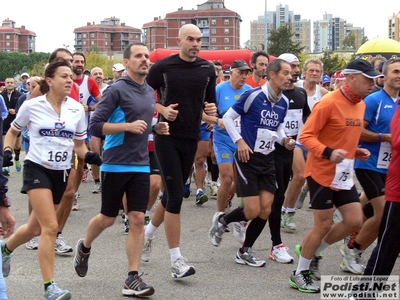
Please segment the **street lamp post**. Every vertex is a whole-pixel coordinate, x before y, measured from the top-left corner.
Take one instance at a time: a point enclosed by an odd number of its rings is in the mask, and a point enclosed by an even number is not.
[[[264,49],[267,53],[268,51],[268,32],[267,15],[267,0],[265,0],[265,4],[264,19]]]

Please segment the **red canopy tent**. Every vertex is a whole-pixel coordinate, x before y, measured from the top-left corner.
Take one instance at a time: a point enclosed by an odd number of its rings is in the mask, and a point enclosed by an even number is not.
[[[199,56],[204,59],[214,61],[219,61],[223,65],[231,65],[233,61],[238,59],[242,59],[246,61],[250,66],[250,61],[251,57],[254,52],[247,49],[241,49],[239,50],[200,50]],[[150,54],[150,61],[154,63],[157,61],[167,57],[171,55],[179,53],[181,49],[167,49],[159,48],[155,50]],[[271,61],[277,57],[270,55]]]

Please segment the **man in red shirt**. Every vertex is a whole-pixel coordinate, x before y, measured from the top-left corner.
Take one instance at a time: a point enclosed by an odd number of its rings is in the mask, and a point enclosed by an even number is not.
[[[86,59],[83,53],[77,52],[73,54],[72,68],[73,76],[73,80],[79,87],[79,100],[84,108],[87,115],[87,120],[89,123],[89,118],[92,111],[94,111],[97,104],[101,98],[101,93],[99,89],[98,85],[94,78],[91,77],[84,74],[86,63]],[[76,191],[78,191],[84,173],[84,161],[79,158],[77,160],[78,162],[76,170],[77,170],[77,175],[76,179],[75,184]],[[75,197],[72,209],[73,211],[79,210],[79,206]],[[89,144],[90,138],[90,133],[88,130],[88,135],[87,144]],[[86,172],[85,176],[88,176],[89,171],[87,168],[85,171]]]
[[[265,77],[266,75],[266,69],[269,62],[269,56],[267,52],[263,51],[257,51],[252,55],[251,60],[252,74],[247,77],[246,84],[248,84],[254,88],[257,87],[264,85],[266,81]]]

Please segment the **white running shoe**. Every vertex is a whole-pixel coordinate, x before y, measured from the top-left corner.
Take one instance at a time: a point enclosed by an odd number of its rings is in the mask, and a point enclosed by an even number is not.
[[[62,234],[59,234],[56,239],[55,246],[55,250],[58,255],[65,255],[74,251],[73,250],[67,243]]]
[[[225,214],[222,212],[218,212],[214,214],[212,221],[212,225],[209,231],[209,237],[210,241],[214,246],[218,247],[221,242],[223,233],[225,232],[225,228],[224,227],[219,221],[219,217]]]
[[[297,209],[301,209],[303,207],[304,201],[308,193],[308,191],[305,186],[304,184],[303,187],[302,186],[301,191],[296,201],[295,206]]]
[[[33,237],[30,241],[26,243],[26,248],[30,250],[37,250],[38,248],[39,240],[39,236],[34,236],[36,237]]]
[[[243,221],[239,221],[241,222],[234,222],[233,227],[233,234],[235,238],[239,244],[243,244],[245,240],[245,236],[247,227],[247,222]]]
[[[254,267],[263,267],[266,265],[266,261],[265,261],[254,256],[254,254],[251,247],[249,247],[247,251],[248,252],[241,253],[240,249],[238,250],[236,255],[235,262],[239,264],[248,265]]]
[[[154,246],[154,236],[151,238],[149,238],[145,236],[144,239],[144,245],[141,257],[141,260],[145,262],[148,262],[150,258],[152,250],[153,250]]]
[[[286,245],[282,243],[282,244],[276,246],[272,248],[269,257],[272,260],[274,260],[280,263],[293,263],[294,260],[292,256],[289,255],[287,251],[288,249],[288,247],[284,246]]]
[[[361,264],[361,255],[364,251],[360,250],[354,248],[352,249],[347,246],[349,245],[344,245],[344,256],[343,260],[349,272],[359,275],[363,274],[364,272],[365,267]]]
[[[216,182],[212,182],[210,188],[210,196],[215,196],[213,197],[217,196],[218,190],[218,183]]]
[[[173,278],[181,278],[193,275],[194,273],[195,275],[195,271],[194,267],[186,264],[186,259],[181,256],[180,258],[175,261],[172,265],[171,270],[172,270],[171,274]]]

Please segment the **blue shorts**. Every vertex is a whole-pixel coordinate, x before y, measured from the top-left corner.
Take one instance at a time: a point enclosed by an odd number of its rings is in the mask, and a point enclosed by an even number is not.
[[[301,144],[296,142],[295,147],[298,148],[302,149],[304,158],[306,160],[308,156],[308,149],[306,148]]]
[[[210,131],[206,129],[208,124],[209,123],[203,123],[201,126],[201,136],[199,140],[200,141],[204,140],[205,141],[209,141],[210,139],[211,131]]]
[[[233,163],[234,161],[234,153],[236,152],[237,148],[236,144],[232,143],[234,142],[229,143],[221,142],[217,140],[214,137],[213,145],[214,143],[214,150],[217,162],[217,164],[226,163],[226,162]]]

